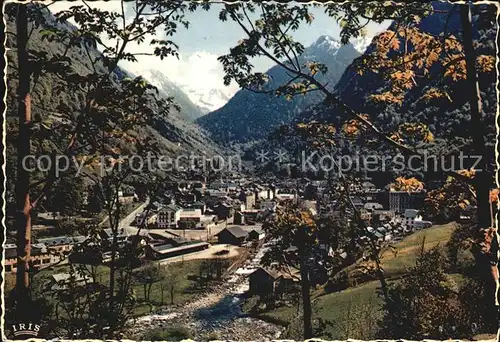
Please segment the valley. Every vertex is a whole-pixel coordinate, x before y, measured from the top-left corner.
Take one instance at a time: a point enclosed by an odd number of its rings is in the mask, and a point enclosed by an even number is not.
[[[308,4],[294,3],[222,3],[183,1],[118,1],[110,2],[10,3],[5,6],[7,79],[5,122],[5,227],[3,273],[6,336],[10,339],[30,338],[170,340],[296,340],[321,339],[493,340],[498,328],[498,220],[499,186],[497,180],[496,150],[498,99],[496,59],[497,8],[490,4],[452,4],[442,1],[401,4],[393,2]],[[28,321],[39,330],[25,329]]]

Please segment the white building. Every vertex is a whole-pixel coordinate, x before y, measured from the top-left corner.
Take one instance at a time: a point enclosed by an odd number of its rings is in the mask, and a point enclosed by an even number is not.
[[[422,218],[423,217],[419,216],[415,219],[414,224],[415,230],[418,230],[428,228],[432,226],[432,222],[430,221],[422,220]]]
[[[405,232],[413,232],[417,230],[427,228],[432,226],[432,222],[423,220],[421,215],[419,215],[419,211],[415,209],[406,209],[405,212],[403,219],[402,225]]]
[[[164,207],[158,211],[157,222],[158,228],[176,228],[178,222],[180,218],[181,209],[178,205],[171,204]]]
[[[187,208],[182,208],[179,214],[179,220],[189,220],[200,221],[202,216],[202,211],[201,209]]]
[[[256,200],[261,199],[268,200],[272,200],[274,197],[274,192],[269,188],[258,188],[254,190],[254,192]]]
[[[285,193],[279,193],[281,194],[276,194],[276,198],[281,201],[291,200],[295,200],[297,196],[295,194]]]

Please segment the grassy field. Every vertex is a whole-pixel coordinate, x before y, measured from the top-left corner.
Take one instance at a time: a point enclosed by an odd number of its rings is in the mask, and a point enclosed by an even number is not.
[[[377,329],[377,321],[382,318],[382,298],[376,293],[379,286],[379,281],[369,281],[339,292],[325,293],[323,289],[317,291],[312,294],[313,320],[320,318],[327,321],[326,327],[323,335],[318,337],[343,340],[348,338],[365,340],[373,339]],[[388,279],[396,279],[407,272],[408,268],[414,265],[425,236],[425,249],[429,249],[437,245],[444,246],[450,238],[455,226],[454,222],[446,225],[437,225],[415,233],[394,244],[398,252],[395,256],[390,250],[384,253],[382,259],[383,265]],[[297,307],[282,306],[276,309],[258,314],[261,318],[288,325],[286,338],[301,339],[298,329],[302,323],[297,318]],[[459,283],[461,279],[460,275],[450,276]]]
[[[359,286],[347,289],[343,291],[319,296],[314,299],[312,303],[313,319],[317,324],[319,317],[327,322],[325,330],[321,336],[316,336],[322,338],[344,340],[349,338],[365,340],[372,338],[377,329],[377,320],[381,318],[382,312],[381,310],[382,300],[377,294],[378,281],[372,281]],[[271,311],[261,313],[257,316],[262,319],[287,326],[287,330],[284,337],[296,339],[302,339],[300,329],[302,322],[297,315],[297,307],[283,306]]]
[[[424,246],[426,250],[430,249],[438,245],[444,247],[449,240],[455,228],[455,222],[443,225],[436,225],[430,228],[422,230],[408,236],[394,245],[397,251],[396,255],[390,251],[386,251],[382,257],[382,263],[387,277],[389,278],[401,275],[406,273],[408,268],[414,266],[423,241],[425,240]]]
[[[388,248],[382,255],[381,260],[387,279],[396,278],[407,273],[408,268],[414,266],[423,241],[425,240],[424,245],[426,250],[430,249],[436,246],[440,246],[444,248],[446,244],[449,240],[455,228],[455,223],[450,223],[443,225],[436,225],[430,228],[424,229],[414,233],[406,237],[402,240],[391,244],[395,248],[395,252]],[[366,266],[368,262],[359,262],[344,269],[349,275],[350,286],[356,286],[371,280],[375,280],[375,278],[370,278],[360,271],[360,266]],[[375,267],[373,261],[371,266]]]
[[[145,301],[144,290],[144,286],[134,279],[133,290],[137,301],[137,305],[134,310],[134,315],[140,316],[148,313],[155,309],[171,305],[170,288],[170,280],[175,277],[173,304],[178,305],[189,301],[207,289],[201,286],[195,277],[199,276],[201,265],[207,260],[188,260],[190,261],[178,262],[169,264],[165,272],[162,268],[160,272],[165,273],[165,280],[155,281],[151,288],[149,301]],[[35,276],[33,285],[42,289],[42,284],[49,280],[50,276],[57,273],[65,273],[69,272],[69,265],[60,265],[42,270]],[[109,282],[109,268],[106,266],[97,266],[96,271],[96,278],[98,282],[107,285]],[[234,262],[234,259],[229,259],[230,264]],[[86,266],[89,271],[91,266]],[[205,282],[205,287],[209,284]]]

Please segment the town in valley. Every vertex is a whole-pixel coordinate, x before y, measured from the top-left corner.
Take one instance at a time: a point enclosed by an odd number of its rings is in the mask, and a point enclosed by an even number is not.
[[[106,1],[5,2],[6,88],[3,132],[4,222],[2,295],[4,305],[3,338],[177,341],[253,341],[326,339],[331,340],[445,340],[494,341],[499,331],[498,313],[500,300],[498,215],[499,201],[496,115],[498,111],[497,67],[498,5],[487,2],[341,2],[317,3],[124,0]]]

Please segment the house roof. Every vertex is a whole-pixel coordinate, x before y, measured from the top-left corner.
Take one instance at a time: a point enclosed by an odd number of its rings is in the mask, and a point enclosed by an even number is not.
[[[48,246],[52,246],[65,245],[72,244],[76,242],[76,238],[75,238],[68,236],[61,236],[57,237],[54,237],[38,239],[36,240],[38,243],[42,243]]]
[[[161,210],[166,210],[177,211],[181,209],[181,207],[174,204],[170,204],[166,206]]]
[[[113,230],[111,228],[107,228],[102,231],[106,234],[106,236],[110,238],[113,237]],[[117,238],[118,237],[124,237],[128,236],[128,233],[122,228],[118,230]]]
[[[415,218],[418,214],[418,210],[414,209],[406,209],[405,212],[405,217],[410,218]]]
[[[354,196],[352,197],[351,198],[351,199],[353,203],[354,204],[363,205],[364,203],[363,199],[359,196]]]
[[[5,258],[7,259],[16,258],[17,256],[17,248],[15,244],[6,244],[5,247]]]
[[[276,270],[268,268],[261,267],[248,275],[254,275],[258,273],[264,273],[268,274],[271,278],[275,279],[279,278],[279,272]]]
[[[58,273],[52,275],[52,279],[57,282],[64,281],[68,281],[71,277],[72,276],[68,273]],[[75,272],[74,278],[76,281],[83,280],[87,280],[91,279],[86,275],[84,275],[82,274],[77,272],[76,274]]]
[[[256,274],[257,272],[261,273],[265,273],[275,280],[276,280],[281,277],[285,279],[294,279],[294,275],[296,277],[300,277],[298,270],[293,270],[292,269],[291,274],[282,270],[279,270],[273,267],[261,267],[248,275],[251,275]]]
[[[375,184],[372,183],[368,181],[365,181],[361,184],[362,188],[369,189],[374,189],[376,188]]]
[[[34,243],[36,244],[32,244],[31,247],[32,255],[37,255],[46,254],[47,252],[47,247],[45,244],[41,243]]]
[[[151,246],[151,250],[152,249],[156,252],[161,254],[170,253],[176,251],[181,251],[187,249],[203,246],[209,246],[209,243],[205,242],[192,242],[194,243],[190,243],[179,246],[173,246],[168,244],[164,245],[156,246]]]
[[[38,243],[42,243],[49,246],[58,245],[69,244],[73,241],[72,240],[70,237],[66,236],[61,236],[59,237],[54,237],[38,239],[36,240]]]
[[[232,235],[237,238],[245,237],[249,234],[247,232],[240,227],[238,226],[232,226],[224,229],[216,235],[220,235],[223,231],[227,231],[228,232]]]

